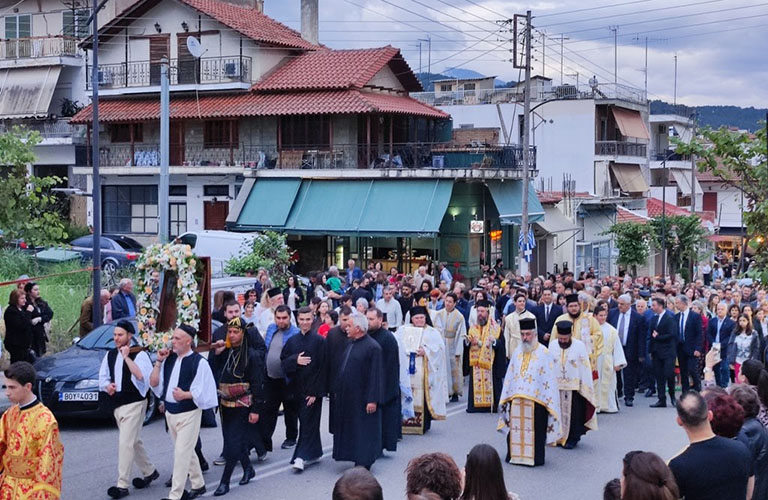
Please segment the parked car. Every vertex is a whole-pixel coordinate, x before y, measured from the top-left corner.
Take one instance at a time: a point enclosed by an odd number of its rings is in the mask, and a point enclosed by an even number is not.
[[[259,237],[258,233],[239,233],[216,230],[186,232],[176,238],[179,243],[189,245],[197,256],[210,257],[212,277],[224,277],[224,267],[229,260],[240,255],[241,251],[246,250],[254,237]]]
[[[108,234],[103,234],[100,239],[101,257],[101,267],[103,272],[108,275],[113,274],[118,268],[134,264],[137,259],[144,248],[140,243],[133,239],[122,235]],[[92,260],[93,254],[93,235],[86,235],[71,241],[72,250],[80,252],[84,260]]]

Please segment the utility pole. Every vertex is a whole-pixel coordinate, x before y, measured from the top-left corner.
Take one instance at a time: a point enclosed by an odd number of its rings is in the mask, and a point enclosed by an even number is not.
[[[169,234],[169,117],[169,59],[165,55],[161,60],[161,103],[160,126],[160,173],[159,194],[158,198],[159,204],[159,241],[165,244],[168,240]]]
[[[521,226],[520,230],[524,243],[523,248],[524,252],[520,256],[520,274],[523,279],[528,272],[528,263],[526,259],[525,251],[528,250],[528,239],[529,227],[528,213],[529,179],[529,169],[530,153],[529,149],[530,135],[530,113],[531,91],[531,46],[532,24],[532,15],[529,9],[526,14],[525,49],[525,80],[524,103],[524,122],[523,145],[523,179],[521,221]],[[562,46],[562,36],[561,38],[561,48]]]
[[[616,86],[618,81],[617,72],[617,46],[618,48],[617,39],[617,34],[619,26],[612,26],[608,29],[614,32],[614,83]]]
[[[97,0],[93,0],[93,11],[91,16],[93,39],[91,84],[92,88],[92,151],[91,155],[92,163],[92,177],[93,181],[92,196],[93,232],[92,236],[93,274],[93,312],[92,317],[93,329],[102,324],[101,287],[101,258],[100,254],[101,222],[101,183],[99,165],[100,156],[99,137],[99,85],[98,48],[99,41],[98,34],[98,12],[101,7]]]
[[[552,38],[553,41],[560,41],[560,80],[562,86],[564,83],[564,67],[563,63],[564,45],[564,41],[571,38],[560,35],[558,38]]]
[[[419,43],[414,45],[415,46],[417,46],[419,50],[419,72],[421,75],[422,71],[422,44],[420,40]]]
[[[690,208],[691,214],[695,214],[696,198],[695,186],[696,180],[695,174],[696,172],[696,158],[695,154],[691,154],[691,204]],[[697,114],[695,111],[692,115],[692,124],[691,141],[695,140],[696,136],[697,122]]]
[[[545,77],[546,59],[546,37],[547,39],[546,33],[542,32],[541,34],[542,38],[542,60],[541,75]]]
[[[645,37],[645,59],[644,82],[644,89],[647,100],[648,90],[648,37]]]
[[[418,39],[419,42],[427,42],[428,46],[428,72],[431,73],[431,35],[430,35],[425,39]]]
[[[678,57],[676,53],[674,56],[674,88],[673,101],[673,105],[675,108],[675,112],[677,112],[676,107],[677,85],[677,75],[678,61]]]

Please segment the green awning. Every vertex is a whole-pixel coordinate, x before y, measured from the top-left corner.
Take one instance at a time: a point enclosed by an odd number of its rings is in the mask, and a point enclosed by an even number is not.
[[[276,178],[272,179],[259,179],[253,182],[249,192],[243,194],[247,196],[236,222],[238,226],[266,229],[283,227],[288,217],[301,183],[301,179],[287,178]]]
[[[522,196],[523,186],[522,181],[509,181],[505,182],[489,182],[488,187],[493,199],[499,213],[499,218],[502,225],[520,225],[522,222]],[[538,199],[536,192],[532,184],[531,184],[528,191],[528,223],[538,222],[544,218],[544,210]]]
[[[292,195],[286,189],[281,197],[272,193],[274,181],[287,179],[257,179],[250,193],[241,195],[247,197],[235,223],[230,225],[230,229],[238,231],[279,230],[292,234],[347,236],[395,236],[406,235],[428,237],[437,235],[451,196],[453,184],[452,180],[376,179],[333,179],[329,180],[309,179],[292,179],[299,187]],[[278,197],[281,211],[291,199],[285,216],[251,214],[251,212],[263,212],[266,206],[275,211]],[[282,217],[283,224],[273,224]],[[274,201],[264,201],[265,196]],[[264,224],[265,219],[273,223]]]

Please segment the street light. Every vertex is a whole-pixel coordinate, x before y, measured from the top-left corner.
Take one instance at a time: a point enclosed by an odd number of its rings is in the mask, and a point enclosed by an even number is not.
[[[666,275],[666,191],[668,176],[666,162],[677,153],[673,150],[662,160],[663,175],[662,184],[662,235],[661,240],[662,250],[661,248],[662,256],[662,278],[664,279]]]

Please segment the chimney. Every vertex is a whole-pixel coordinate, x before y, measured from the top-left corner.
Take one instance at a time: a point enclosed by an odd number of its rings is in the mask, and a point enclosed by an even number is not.
[[[318,26],[319,8],[318,6],[319,0],[301,0],[301,34],[302,38],[310,43],[317,45],[319,42]]]

